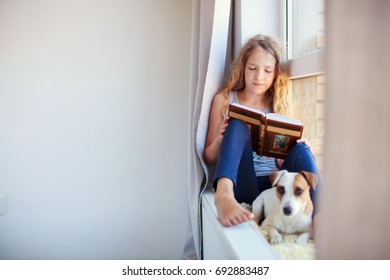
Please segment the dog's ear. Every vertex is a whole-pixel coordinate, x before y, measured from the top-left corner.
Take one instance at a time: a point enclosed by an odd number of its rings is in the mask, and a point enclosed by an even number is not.
[[[304,171],[302,171],[300,172],[312,188],[315,189],[316,186],[318,182],[318,176],[315,174],[310,172]]]
[[[282,176],[283,174],[287,173],[287,170],[279,170],[281,171],[276,171],[270,174],[269,177],[270,175],[270,180],[272,184],[272,187],[274,187],[278,182]]]

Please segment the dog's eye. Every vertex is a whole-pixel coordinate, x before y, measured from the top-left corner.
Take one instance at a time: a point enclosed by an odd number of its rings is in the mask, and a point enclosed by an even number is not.
[[[295,195],[297,195],[297,196],[302,194],[303,193],[303,189],[302,189],[298,187],[298,188],[295,189]]]
[[[283,186],[279,186],[278,188],[277,186],[277,191],[281,194],[283,195],[285,192],[285,188]]]

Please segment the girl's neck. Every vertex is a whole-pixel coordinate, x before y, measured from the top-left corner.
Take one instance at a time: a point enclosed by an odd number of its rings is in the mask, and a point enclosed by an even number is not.
[[[265,93],[259,94],[255,94],[247,93],[244,88],[243,90],[238,92],[237,95],[238,100],[240,104],[256,109],[263,110],[268,106],[269,102],[269,101]]]

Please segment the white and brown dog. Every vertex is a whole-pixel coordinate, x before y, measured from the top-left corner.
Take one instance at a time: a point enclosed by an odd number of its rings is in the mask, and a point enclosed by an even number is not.
[[[310,230],[312,223],[313,204],[310,198],[310,187],[315,188],[318,181],[317,175],[309,172],[303,171],[299,173],[293,173],[282,170],[271,174],[270,179],[272,183],[272,188],[264,191],[256,198],[252,205],[252,211],[255,216],[254,221],[258,224],[263,217],[262,227],[266,230],[269,235],[271,244],[277,244],[283,242],[283,238],[281,233],[290,234],[300,234],[295,242],[300,243],[307,243],[310,236]]]

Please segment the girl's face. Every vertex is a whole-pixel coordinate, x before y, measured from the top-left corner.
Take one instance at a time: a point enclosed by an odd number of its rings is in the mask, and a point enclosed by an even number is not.
[[[258,48],[249,55],[245,67],[245,83],[246,85],[245,90],[250,93],[259,94],[265,93],[271,86],[275,77],[275,70],[276,60],[273,55],[265,51],[261,48]]]

